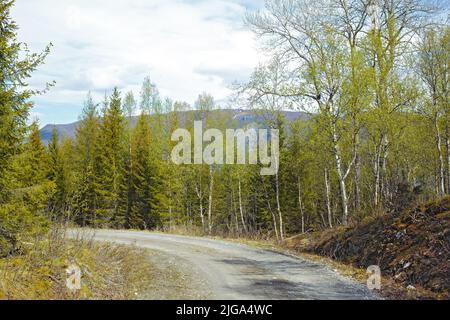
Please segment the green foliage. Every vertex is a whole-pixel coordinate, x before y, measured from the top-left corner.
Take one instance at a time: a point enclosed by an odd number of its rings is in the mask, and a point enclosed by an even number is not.
[[[39,191],[41,196],[47,190],[39,190],[30,197],[24,196],[22,201],[17,201],[13,204],[4,205],[0,207],[0,257],[4,257],[21,251],[25,243],[36,236],[45,233],[49,226],[48,220],[41,216],[37,216],[33,208],[29,209],[29,205],[23,202],[33,201]]]
[[[133,131],[131,143],[131,160],[128,165],[128,174],[126,177],[128,184],[122,196],[122,205],[123,215],[125,218],[124,227],[142,229],[155,227],[157,222],[153,214],[152,200],[154,190],[153,185],[155,170],[150,160],[151,150],[151,139],[152,137],[148,121],[148,117],[143,114],[139,117],[135,130]]]
[[[38,92],[27,89],[26,81],[34,70],[42,63],[49,52],[49,46],[40,54],[32,54],[28,52],[26,44],[17,41],[17,26],[10,16],[10,10],[14,3],[14,1],[1,0],[0,3],[0,21],[1,25],[0,44],[0,157],[0,202],[6,199],[8,191],[8,171],[10,170],[11,158],[17,153],[20,146],[26,133],[26,123],[32,103],[28,99]]]
[[[47,149],[40,140],[37,123],[31,126],[28,137],[25,123],[30,105],[28,98],[35,92],[27,91],[24,81],[47,54],[31,55],[20,61],[21,46],[15,39],[15,24],[7,17],[12,2],[0,1],[0,12],[5,27],[0,38],[0,54],[4,55],[7,63],[2,60],[0,102],[0,206],[3,217],[1,242],[7,253],[19,246],[19,230],[32,235],[33,217],[73,221],[81,226],[173,230],[182,224],[182,229],[192,228],[209,234],[218,233],[283,238],[290,234],[320,230],[360,221],[380,212],[396,212],[418,198],[429,198],[450,192],[450,136],[448,94],[449,29],[447,25],[433,28],[421,26],[417,12],[424,12],[416,1],[396,0],[384,3],[379,17],[372,17],[371,9],[358,0],[341,1],[329,0],[331,12],[323,12],[317,2],[280,0],[267,2],[267,11],[248,15],[247,24],[261,37],[271,58],[268,64],[259,66],[246,84],[239,87],[237,98],[251,106],[256,128],[275,128],[280,130],[280,170],[276,176],[260,177],[260,165],[174,165],[170,158],[174,145],[170,135],[182,126],[192,133],[194,120],[202,120],[204,129],[215,128],[223,131],[237,126],[232,114],[219,108],[211,95],[202,92],[191,111],[188,104],[162,98],[156,86],[148,77],[144,79],[138,102],[131,91],[122,98],[117,88],[104,100],[101,110],[88,94],[74,141],[59,137],[55,130]],[[283,118],[282,110],[302,108],[308,115],[295,122]],[[134,118],[139,104],[141,114],[136,123]]]
[[[77,129],[74,151],[75,173],[75,188],[72,203],[73,201],[74,220],[82,226],[93,225],[96,221],[96,210],[98,203],[98,195],[99,193],[97,184],[99,173],[99,136],[100,120],[97,111],[97,105],[95,105],[90,94],[88,94],[84,106],[80,124]]]
[[[49,174],[49,164],[50,158],[44,145],[41,141],[39,127],[36,122],[31,125],[31,131],[26,142],[23,145],[23,152],[15,157],[13,162],[16,185],[20,188],[32,187],[41,183],[46,180]]]
[[[49,51],[50,45],[41,53],[30,53],[26,45],[17,41],[17,24],[11,19],[10,11],[15,1],[7,0],[0,0],[0,141],[0,256],[14,253],[22,247],[24,241],[42,230],[46,225],[44,216],[47,199],[53,192],[55,186],[46,179],[48,159],[45,148],[41,141],[37,123],[32,124],[29,136],[25,139],[28,129],[26,124],[32,104],[29,98],[41,92],[28,89],[27,80],[38,66],[42,64]]]
[[[61,141],[55,128],[52,134],[52,137],[48,145],[49,165],[48,179],[55,184],[55,192],[48,204],[48,209],[51,213],[53,220],[61,221],[69,215],[70,215],[70,201],[74,191],[74,175],[73,177],[74,169],[73,165],[74,161],[74,148],[72,140],[66,138]]]
[[[99,159],[98,169],[99,171],[96,177],[96,185],[98,192],[98,207],[96,212],[97,218],[108,224],[119,226],[124,226],[124,218],[119,211],[119,199],[124,167],[123,161],[126,150],[125,129],[125,120],[122,109],[120,93],[116,87],[103,111],[102,120],[100,125],[99,136],[98,161]]]
[[[45,231],[48,226],[47,206],[50,199],[53,195],[55,191],[55,184],[51,181],[47,179],[49,158],[46,150],[40,139],[40,135],[37,124],[35,122],[31,127],[31,132],[27,141],[23,146],[23,152],[15,157],[12,164],[13,172],[10,182],[13,187],[10,192],[9,202],[5,203],[0,206],[0,226],[2,233],[3,242],[9,242],[9,245],[5,245],[0,252],[1,256],[21,249],[22,243],[28,239]]]

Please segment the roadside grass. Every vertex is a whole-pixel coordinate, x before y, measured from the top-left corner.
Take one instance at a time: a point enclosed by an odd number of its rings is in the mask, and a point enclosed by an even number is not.
[[[203,232],[201,227],[199,227],[192,225],[172,225],[172,226],[165,228],[159,228],[151,232],[166,234],[170,234],[184,236],[200,237],[204,237],[205,233]]]
[[[80,237],[68,240],[63,229],[52,229],[46,236],[25,244],[25,248],[22,254],[0,260],[0,299],[21,300],[82,300],[86,299],[101,300],[123,300],[138,299],[144,292],[151,282],[151,266],[149,260],[145,257],[149,254],[144,249],[107,243],[94,242],[92,238]],[[71,266],[77,266],[81,271],[81,290],[71,291],[67,285],[68,275],[67,269]]]

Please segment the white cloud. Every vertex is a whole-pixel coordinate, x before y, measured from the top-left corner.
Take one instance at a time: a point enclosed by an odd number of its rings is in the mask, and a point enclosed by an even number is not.
[[[29,125],[36,121],[40,122],[41,119],[44,115],[42,113],[36,112],[31,112],[29,116],[28,123]]]
[[[65,1],[51,0],[17,0],[13,15],[20,27],[19,35],[21,40],[28,43],[33,50],[42,49],[49,41],[53,42],[54,47],[46,63],[32,79],[31,85],[41,85],[46,81],[56,80],[57,84],[47,96],[39,98],[39,103],[81,105],[87,91],[92,90],[97,98],[101,98],[106,91],[117,85],[121,90],[138,89],[145,75],[150,75],[163,94],[175,99],[192,103],[200,92],[207,90],[219,100],[223,99],[230,93],[227,87],[232,81],[245,79],[262,58],[256,51],[257,44],[252,34],[244,28],[242,20],[247,6],[253,8],[257,5],[262,5],[263,1],[245,0],[226,1],[222,0],[130,0],[126,1],[88,0],[69,0]],[[76,120],[59,118],[58,122]]]

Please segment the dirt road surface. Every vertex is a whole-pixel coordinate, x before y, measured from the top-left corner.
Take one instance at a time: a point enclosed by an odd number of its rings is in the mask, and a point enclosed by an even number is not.
[[[278,300],[282,299],[297,300],[306,300],[325,299],[330,300],[378,299],[364,286],[343,276],[319,263],[268,250],[256,248],[241,244],[209,239],[145,232],[98,230],[89,232],[96,240],[113,242],[121,244],[135,245],[149,250],[149,258],[154,268],[154,284],[142,298],[162,300],[167,299],[196,299],[231,300]]]

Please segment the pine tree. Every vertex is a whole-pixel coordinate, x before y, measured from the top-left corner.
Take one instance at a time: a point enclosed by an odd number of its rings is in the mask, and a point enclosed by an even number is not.
[[[59,135],[55,127],[53,130],[51,139],[48,146],[49,162],[49,166],[48,179],[54,183],[56,188],[55,193],[50,200],[49,209],[52,213],[52,217],[56,220],[60,220],[66,217],[65,215],[67,208],[70,204],[70,195],[71,191],[70,182],[70,172],[72,169],[67,161],[66,156],[70,157],[73,152],[72,145],[70,140],[65,140],[63,145],[59,138]],[[66,151],[62,149],[66,147]]]
[[[133,165],[132,172],[132,192],[130,210],[127,223],[127,227],[138,228],[155,228],[159,223],[159,217],[156,213],[155,199],[154,194],[156,191],[154,184],[156,172],[151,156],[151,130],[148,121],[148,117],[143,113],[139,118],[133,136],[132,161]]]
[[[14,177],[12,184],[15,188],[12,193],[14,202],[24,201],[24,205],[28,207],[34,214],[43,214],[48,205],[49,199],[53,196],[55,185],[48,179],[49,171],[49,156],[45,147],[41,140],[38,122],[34,122],[30,127],[30,133],[27,140],[24,144],[22,153],[15,157],[13,163],[13,173]]]
[[[11,160],[14,155],[18,153],[21,144],[26,133],[27,127],[26,123],[32,103],[29,100],[32,96],[41,92],[28,89],[26,81],[37,67],[43,63],[50,50],[50,46],[46,47],[42,53],[38,54],[33,54],[29,53],[26,44],[18,42],[17,37],[18,26],[11,18],[10,11],[14,4],[15,0],[0,0],[0,7],[0,99],[0,206],[7,198],[10,175],[7,173],[11,171]]]
[[[49,171],[49,158],[45,146],[42,142],[39,129],[39,126],[37,122],[33,122],[30,128],[30,132],[28,139],[23,148],[23,152],[20,156],[20,161],[23,165],[20,169],[17,180],[21,182],[23,186],[29,187],[40,184],[47,179]]]
[[[133,136],[132,117],[135,112],[137,103],[132,92],[128,92],[125,97],[123,105],[123,109],[126,116],[127,115],[125,132],[126,132],[127,151],[124,159],[124,163],[121,187],[120,191],[120,199],[119,210],[124,217],[125,228],[133,228],[132,223],[130,218],[132,205],[134,196],[133,179],[133,168],[134,170],[132,154],[133,156]]]
[[[97,107],[89,93],[84,104],[83,112],[80,123],[76,131],[76,140],[74,149],[75,153],[74,158],[76,166],[74,204],[74,220],[82,226],[92,225],[97,222],[96,215],[98,206],[99,190],[97,183],[100,172],[99,151],[100,153],[99,138],[100,120],[97,111]]]
[[[33,209],[41,209],[44,202],[43,189],[37,190],[23,189],[24,184],[30,186],[30,182],[17,181],[18,174],[15,169],[24,169],[16,166],[28,127],[26,123],[32,104],[29,100],[32,96],[41,92],[28,89],[27,80],[35,69],[42,64],[50,50],[50,46],[46,47],[42,53],[33,54],[28,51],[27,45],[16,40],[18,27],[11,17],[10,11],[14,4],[15,0],[0,0],[0,256],[13,252],[19,245],[17,238],[20,234],[23,238],[35,231],[39,230],[39,226],[42,221],[37,211],[33,213]],[[32,181],[39,182],[37,177],[32,177]],[[27,197],[31,206],[24,202]]]
[[[97,185],[99,192],[99,206],[97,211],[99,222],[104,224],[108,224],[115,227],[123,227],[125,223],[124,218],[119,209],[120,195],[120,191],[123,190],[124,159],[126,154],[125,123],[121,102],[120,92],[115,88],[106,107],[103,111],[102,121],[99,134],[99,166],[100,172],[97,181]]]

